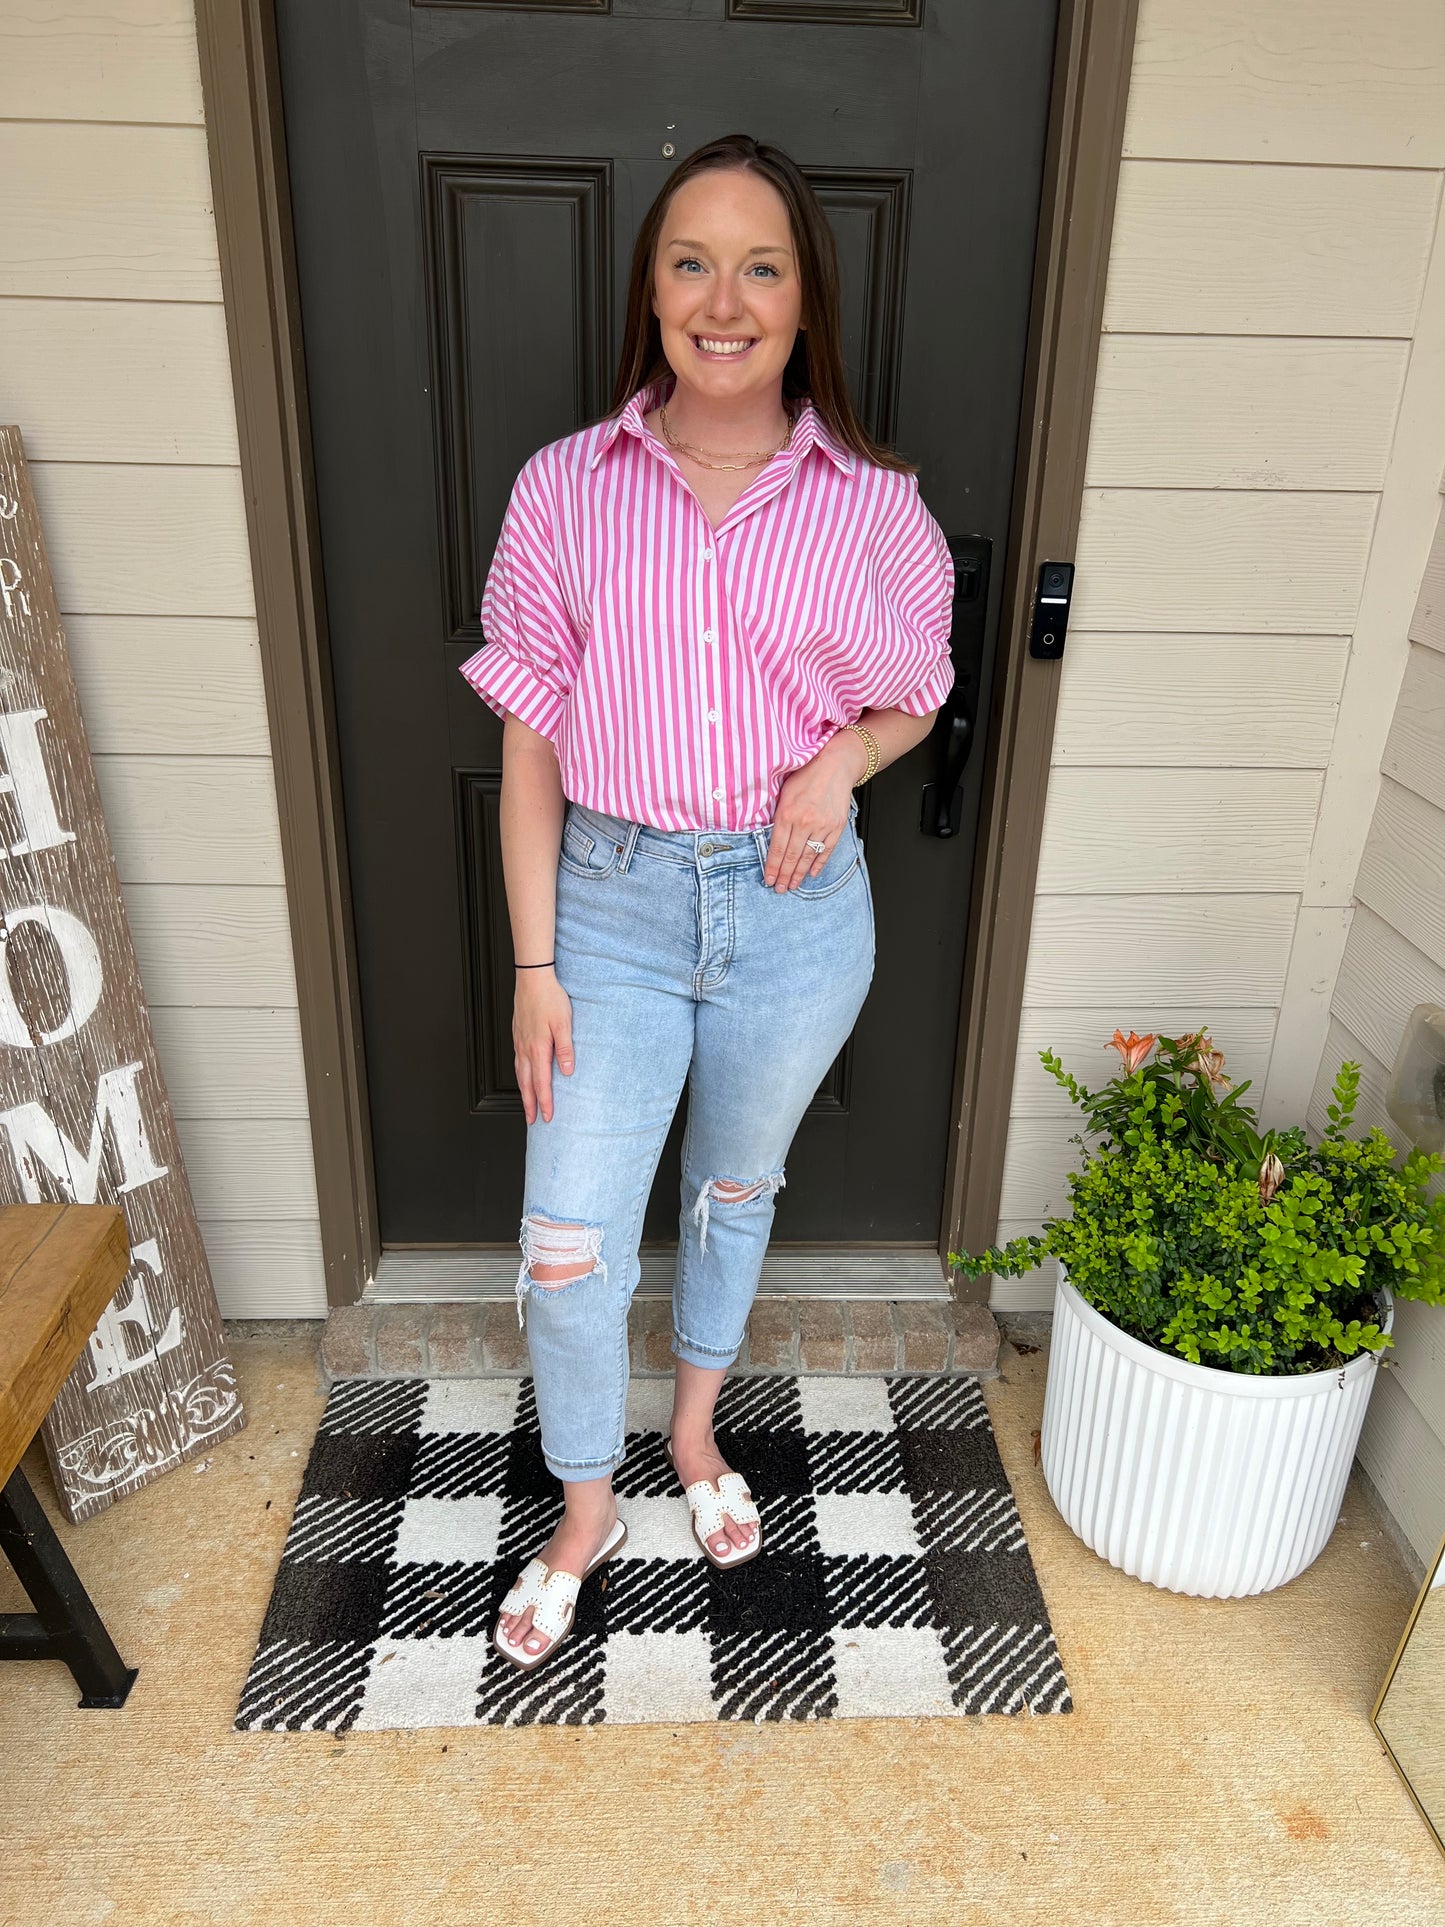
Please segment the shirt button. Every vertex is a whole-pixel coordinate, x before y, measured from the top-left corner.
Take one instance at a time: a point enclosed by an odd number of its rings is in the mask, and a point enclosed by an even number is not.
[[[711,561],[714,557],[714,550],[710,547],[705,547],[701,552],[701,556],[704,561]]]
[[[702,640],[707,643],[713,643],[716,639],[716,631],[710,628],[702,631]]]
[[[724,796],[725,792],[722,788],[717,788],[712,791],[712,797],[716,800],[721,800]]]
[[[716,710],[709,710],[707,713],[707,718],[710,723],[716,723],[719,719],[720,712]]]

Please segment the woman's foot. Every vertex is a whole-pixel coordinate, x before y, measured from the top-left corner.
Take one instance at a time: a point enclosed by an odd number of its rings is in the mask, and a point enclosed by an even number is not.
[[[716,1485],[721,1476],[731,1469],[717,1449],[710,1426],[702,1437],[689,1439],[685,1433],[674,1430],[670,1439],[672,1460],[684,1489],[698,1480],[706,1480]],[[722,1528],[705,1541],[718,1557],[725,1558],[754,1544],[758,1535],[758,1527],[752,1523],[740,1524],[724,1513]]]
[[[616,1524],[617,1505],[609,1483],[598,1481],[604,1490],[595,1499],[590,1495],[578,1501],[569,1489],[567,1510],[547,1545],[536,1555],[551,1569],[582,1577]],[[499,1624],[507,1640],[533,1658],[543,1655],[554,1641],[549,1635],[533,1630],[534,1607],[528,1606],[522,1614],[500,1615]]]

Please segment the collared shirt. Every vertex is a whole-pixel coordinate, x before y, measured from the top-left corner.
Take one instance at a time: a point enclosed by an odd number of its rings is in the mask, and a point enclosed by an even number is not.
[[[955,680],[949,648],[953,568],[945,537],[921,501],[915,477],[861,460],[835,439],[807,400],[798,411],[789,445],[756,473],[715,530],[666,446],[643,419],[668,391],[662,382],[636,393],[618,415],[541,448],[516,480],[481,602],[485,646],[461,666],[468,683],[500,714],[511,713],[554,743],[567,799],[664,830],[749,830],[771,824],[781,784],[843,726],[875,706],[926,716],[944,703]]]

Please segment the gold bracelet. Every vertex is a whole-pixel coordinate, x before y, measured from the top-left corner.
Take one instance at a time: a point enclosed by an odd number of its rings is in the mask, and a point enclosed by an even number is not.
[[[878,768],[880,757],[879,749],[876,739],[865,727],[856,723],[850,723],[843,726],[856,732],[864,741],[867,754],[867,765],[864,773],[853,787],[860,787],[873,777]]]

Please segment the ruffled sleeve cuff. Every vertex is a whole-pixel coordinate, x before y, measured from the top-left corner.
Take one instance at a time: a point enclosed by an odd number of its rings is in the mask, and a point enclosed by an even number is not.
[[[878,577],[882,626],[891,639],[894,671],[876,703],[920,718],[940,709],[954,688],[955,670],[949,645],[955,570],[945,536],[923,502],[914,475],[900,480],[880,532],[881,552]]]
[[[922,717],[940,709],[951,694],[955,680],[955,668],[951,654],[946,649],[932,667],[927,679],[920,688],[888,705],[913,716]]]
[[[511,713],[533,730],[555,742],[568,698],[544,680],[530,663],[513,655],[503,643],[489,643],[461,665],[461,673],[475,692],[500,714]]]
[[[473,691],[499,713],[509,713],[555,743],[575,680],[580,656],[554,558],[556,515],[547,473],[549,448],[530,458],[515,482],[484,588],[480,610],[485,645],[460,667]]]

